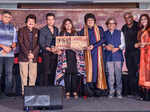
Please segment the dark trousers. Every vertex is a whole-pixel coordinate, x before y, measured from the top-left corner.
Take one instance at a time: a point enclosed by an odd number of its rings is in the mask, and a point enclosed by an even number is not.
[[[19,64],[14,64],[13,69],[13,88],[14,94],[15,92],[17,96],[18,96],[22,95],[22,91],[21,80],[19,68]]]
[[[139,60],[139,56],[140,58],[139,53],[139,51],[133,51],[131,52],[127,52],[125,53],[126,63],[128,71],[128,79],[127,77],[128,82],[128,86],[129,90],[128,89],[128,94],[130,94],[134,95],[138,93],[138,72],[139,66],[138,68]]]
[[[56,74],[57,60],[58,55],[51,52],[49,53],[43,53],[43,59],[42,57],[43,61],[43,74],[41,74],[41,79],[40,77],[41,83],[41,85],[44,86],[53,86],[54,84],[54,82]]]
[[[77,92],[77,76],[78,75],[74,74],[65,73],[64,82],[65,80],[65,86],[66,92]]]
[[[13,80],[13,72],[12,74],[13,70],[14,58],[12,57],[0,57],[0,81],[1,83],[1,78],[3,73],[3,69],[5,71],[4,75],[5,73],[5,93],[7,94],[12,92],[13,82],[12,78]]]

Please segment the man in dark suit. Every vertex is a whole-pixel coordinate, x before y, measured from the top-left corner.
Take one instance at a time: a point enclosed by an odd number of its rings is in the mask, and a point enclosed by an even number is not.
[[[57,35],[58,37],[58,28],[54,26],[55,22],[55,15],[53,13],[49,13],[46,15],[46,19],[47,25],[42,28],[41,28],[40,32],[39,41],[40,46],[42,50],[43,58],[43,73],[44,73],[41,77],[40,79],[42,84],[40,84],[46,86],[53,85],[54,85],[55,75],[56,75],[57,59],[58,55],[56,54],[55,53],[56,50],[54,46],[55,46],[55,39]]]
[[[35,85],[37,74],[37,60],[39,51],[38,38],[38,29],[35,28],[36,20],[36,16],[31,14],[26,17],[26,22],[25,20],[26,26],[24,27],[19,29],[18,33],[19,49],[20,47],[19,56],[19,62],[20,72],[22,83],[22,94],[24,94],[24,86],[28,85],[27,84],[27,78],[29,74],[29,86],[31,86]]]

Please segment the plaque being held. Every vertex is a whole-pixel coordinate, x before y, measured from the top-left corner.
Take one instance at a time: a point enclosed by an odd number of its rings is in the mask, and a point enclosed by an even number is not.
[[[83,50],[87,49],[88,45],[88,41],[86,36],[57,36],[56,39],[56,47],[59,49],[66,49],[79,50]]]

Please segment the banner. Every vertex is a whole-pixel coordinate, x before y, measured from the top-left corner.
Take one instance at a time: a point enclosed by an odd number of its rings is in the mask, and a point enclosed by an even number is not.
[[[86,36],[57,36],[56,39],[56,47],[59,49],[71,49],[80,50],[84,50],[88,47],[88,43],[87,38]]]

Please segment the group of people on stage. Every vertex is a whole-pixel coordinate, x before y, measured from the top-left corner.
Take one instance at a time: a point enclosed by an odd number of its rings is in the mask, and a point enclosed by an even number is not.
[[[2,11],[2,17],[0,23],[0,83],[3,71],[3,67],[5,67],[5,92],[7,96],[12,90],[12,71],[13,67],[14,51],[18,43],[19,47],[19,67],[21,79],[22,87],[22,95],[24,95],[24,86],[27,86],[27,80],[29,75],[29,86],[34,86],[37,78],[37,62],[38,56],[40,49],[42,52],[42,67],[43,73],[41,78],[40,76],[40,81],[42,82],[42,86],[49,86],[60,85],[64,80],[65,90],[65,95],[68,100],[72,94],[76,100],[78,97],[78,90],[77,77],[81,75],[85,75],[86,79],[86,84],[93,92],[97,90],[103,91],[107,90],[109,91],[108,96],[110,98],[116,97],[122,99],[122,68],[124,59],[123,56],[123,51],[125,48],[125,59],[128,71],[128,81],[129,95],[139,95],[139,88],[150,90],[150,25],[150,19],[148,14],[142,14],[139,19],[139,23],[135,21],[132,14],[129,12],[125,13],[124,16],[125,23],[121,30],[117,29],[117,22],[115,17],[111,17],[106,20],[107,31],[104,31],[102,27],[97,25],[96,22],[97,21],[95,15],[91,13],[87,13],[84,17],[84,25],[80,32],[76,30],[71,19],[67,18],[63,20],[60,32],[55,25],[55,15],[51,13],[46,14],[46,20],[47,24],[43,28],[39,29],[36,28],[36,17],[33,13],[26,16],[25,23],[26,25],[21,28],[17,32],[13,24],[11,24],[12,14],[8,11]],[[56,36],[86,36],[88,41],[88,47],[82,51],[70,49],[62,50],[58,49],[55,45]]]

